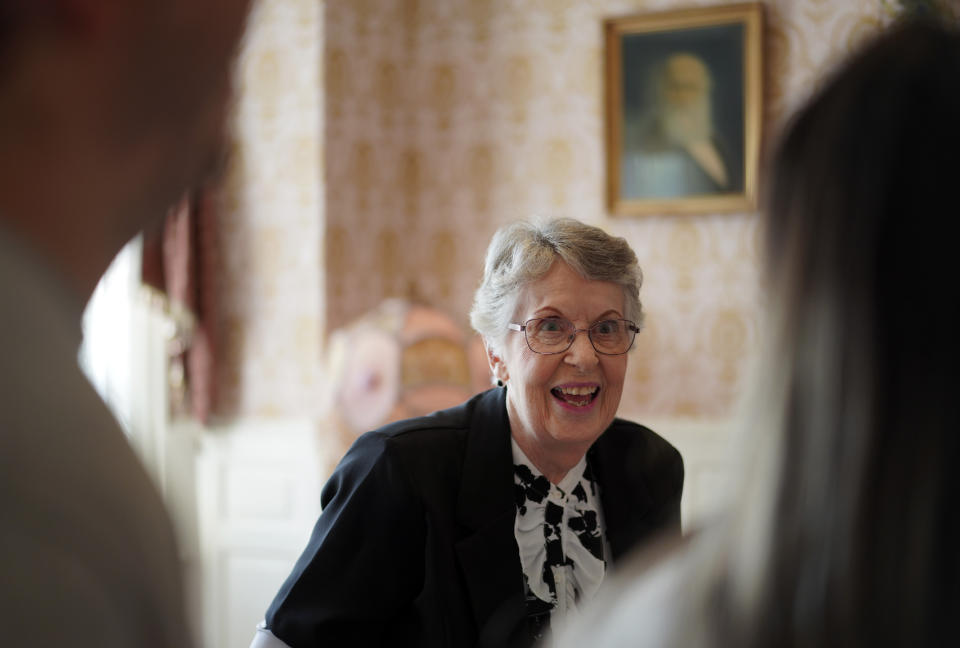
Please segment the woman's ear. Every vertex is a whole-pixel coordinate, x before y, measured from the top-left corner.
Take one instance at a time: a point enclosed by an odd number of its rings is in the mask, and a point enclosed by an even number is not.
[[[494,380],[499,386],[507,382],[509,376],[507,368],[502,358],[488,342],[484,339],[484,345],[490,370]]]

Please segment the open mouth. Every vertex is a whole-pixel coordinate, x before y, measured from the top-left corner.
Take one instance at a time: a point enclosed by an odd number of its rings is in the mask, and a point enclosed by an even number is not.
[[[590,404],[597,396],[600,390],[599,386],[576,386],[572,387],[555,387],[551,389],[551,394],[557,399],[569,405],[576,407],[583,407]]]

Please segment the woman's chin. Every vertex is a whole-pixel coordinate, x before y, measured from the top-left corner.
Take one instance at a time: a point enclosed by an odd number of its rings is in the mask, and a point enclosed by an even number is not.
[[[571,442],[592,444],[604,431],[611,421],[605,421],[601,415],[602,409],[600,401],[596,400],[584,406],[576,406],[565,403],[555,403],[553,432],[551,436],[558,442]]]

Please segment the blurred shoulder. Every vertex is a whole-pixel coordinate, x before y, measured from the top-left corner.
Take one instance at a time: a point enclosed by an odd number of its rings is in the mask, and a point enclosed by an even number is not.
[[[19,337],[4,337],[5,375],[0,380],[0,427],[4,451],[0,452],[0,507],[4,512],[4,524],[0,526],[0,552],[17,558],[0,568],[0,580],[9,585],[0,595],[0,606],[18,620],[5,635],[9,645],[121,646],[126,645],[189,645],[180,574],[181,563],[172,527],[159,493],[118,425],[76,365],[76,348],[70,349],[70,340],[46,335],[51,323],[41,320],[34,330],[18,329]],[[58,623],[50,624],[50,611],[55,610]],[[36,342],[27,347],[17,343],[28,339]],[[8,333],[12,326],[0,325],[0,331]]]
[[[556,648],[572,648],[589,644],[598,648],[626,648],[640,645],[654,648],[702,646],[702,642],[693,640],[696,634],[681,631],[683,618],[691,608],[690,571],[693,558],[686,542],[671,540],[634,554],[631,560],[620,570],[614,572],[577,620],[557,637]]]

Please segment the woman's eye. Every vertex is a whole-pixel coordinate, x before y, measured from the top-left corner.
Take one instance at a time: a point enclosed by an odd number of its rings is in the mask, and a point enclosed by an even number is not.
[[[594,325],[593,329],[597,334],[604,335],[611,335],[616,333],[618,329],[618,323],[614,321],[603,321]]]
[[[543,332],[559,332],[564,330],[564,326],[560,321],[556,320],[543,320],[539,328]]]

